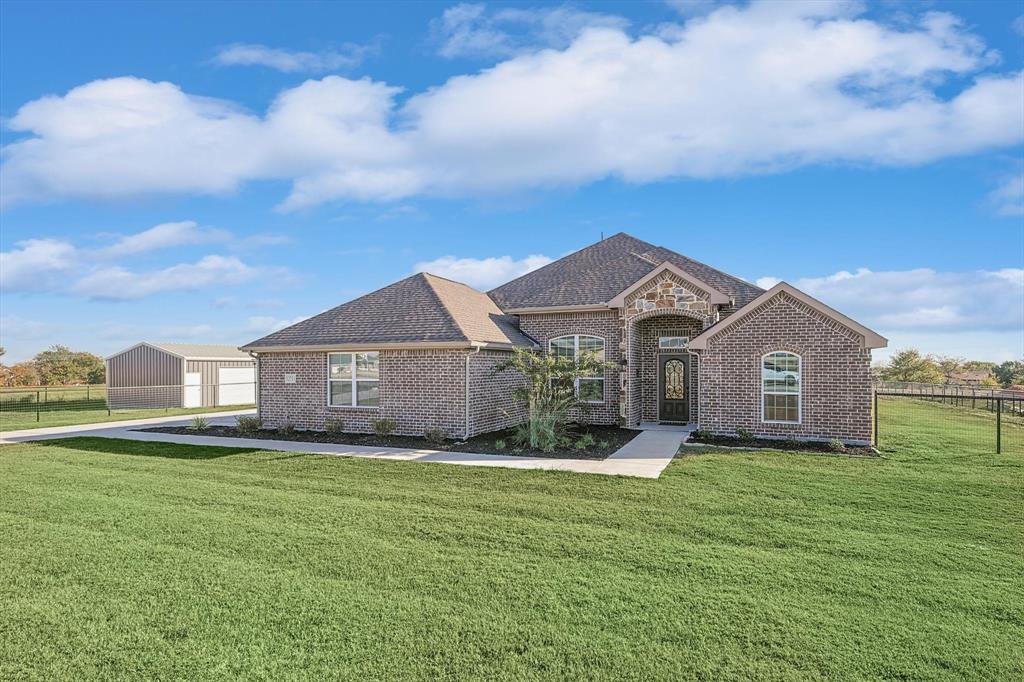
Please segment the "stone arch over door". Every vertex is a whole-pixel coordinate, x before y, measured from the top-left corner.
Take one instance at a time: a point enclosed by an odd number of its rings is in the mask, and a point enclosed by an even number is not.
[[[670,308],[660,308],[629,314],[624,321],[624,354],[627,359],[625,389],[621,392],[622,410],[626,424],[632,426],[644,421],[658,421],[657,402],[658,381],[657,376],[657,363],[660,352],[656,344],[659,336],[687,336],[691,339],[713,323],[709,316],[693,310]],[[690,357],[688,384],[690,395],[690,422],[696,422],[699,409],[698,359],[691,354],[681,351]]]

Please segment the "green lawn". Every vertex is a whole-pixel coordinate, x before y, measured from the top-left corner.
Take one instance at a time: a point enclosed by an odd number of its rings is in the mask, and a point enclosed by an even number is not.
[[[157,417],[237,410],[252,408],[252,405],[235,405],[219,407],[149,409],[130,409],[112,410],[109,415],[105,408],[86,410],[77,409],[40,411],[38,420],[35,411],[0,412],[0,431],[8,431],[59,426],[96,423]]]
[[[478,468],[87,439],[0,447],[0,679],[164,678],[521,679],[1022,679],[1024,628],[1024,454],[997,455],[932,429],[943,407],[917,403],[890,419],[887,458],[869,459],[741,451],[678,458],[658,480]]]

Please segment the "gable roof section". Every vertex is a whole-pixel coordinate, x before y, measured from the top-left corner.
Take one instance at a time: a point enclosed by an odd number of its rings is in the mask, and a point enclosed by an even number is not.
[[[668,262],[694,278],[735,300],[737,308],[747,304],[763,292],[759,287],[670,250],[650,244],[625,233],[619,233],[564,257],[490,291],[489,295],[503,310],[590,305],[603,305]]]
[[[727,304],[731,300],[729,296],[681,269],[668,261],[657,266],[654,270],[620,293],[608,302],[609,307],[624,307],[626,297],[647,285],[653,278],[666,271],[702,290],[709,294],[709,302],[713,304]]]
[[[106,360],[115,357],[141,346],[146,346],[157,349],[186,360],[209,360],[254,361],[250,355],[234,346],[221,344],[190,344],[147,342],[140,342],[128,348],[108,356]]]
[[[261,338],[242,347],[249,350],[282,350],[293,348],[343,349],[347,347],[467,347],[471,345],[516,346],[534,347],[534,341],[524,334],[485,294],[465,285],[426,273],[419,273]]]
[[[879,348],[887,346],[887,339],[866,327],[785,282],[780,282],[736,312],[703,332],[689,342],[688,347],[692,349],[706,349],[711,339],[737,324],[754,312],[762,305],[780,294],[785,293],[815,310],[823,315],[832,319],[864,337],[865,348]]]

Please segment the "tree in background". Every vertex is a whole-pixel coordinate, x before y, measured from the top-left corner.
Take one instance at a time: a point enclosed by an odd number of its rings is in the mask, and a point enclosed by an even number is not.
[[[9,367],[4,365],[0,364],[0,384],[6,387],[35,386],[39,384],[39,376],[33,361],[25,361]]]
[[[40,383],[44,385],[89,384],[96,384],[103,383],[105,379],[105,367],[102,359],[97,356],[87,352],[75,352],[63,345],[55,345],[48,350],[37,354],[33,361],[38,372]]]
[[[895,353],[881,372],[883,379],[887,381],[926,383],[933,384],[944,383],[945,377],[937,362],[930,356],[925,356],[915,349],[907,349]]]
[[[1013,360],[1004,362],[994,368],[994,372],[998,381],[1002,386],[1007,387],[1011,385],[1020,385],[1024,384],[1024,360]]]

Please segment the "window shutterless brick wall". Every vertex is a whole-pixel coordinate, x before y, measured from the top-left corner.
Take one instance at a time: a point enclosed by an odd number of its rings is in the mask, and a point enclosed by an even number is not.
[[[507,352],[483,350],[470,356],[470,419],[469,430],[471,435],[504,429],[526,421],[527,411],[525,402],[514,400],[515,390],[525,384],[524,376],[513,370],[506,370],[495,373],[495,367],[511,355]]]
[[[871,439],[871,403],[870,350],[864,348],[861,336],[783,293],[764,304],[760,309],[734,327],[711,339],[706,351],[702,352],[699,372],[701,397],[699,426],[715,433],[734,434],[737,428],[744,428],[759,436],[822,439],[838,438],[846,442],[869,443]],[[800,424],[766,423],[761,420],[761,357],[771,351],[789,351],[801,355],[802,417]]]
[[[448,437],[461,438],[465,430],[465,384],[467,351],[447,349],[425,350],[380,350],[380,404],[379,408],[331,407],[327,406],[327,352],[291,353],[260,353],[258,360],[260,417],[266,427],[273,428],[288,422],[302,429],[323,430],[328,419],[343,419],[346,432],[372,433],[372,420],[380,418],[395,419],[397,434],[420,436],[429,428],[441,428]],[[284,384],[284,374],[296,374],[295,384]]]
[[[606,312],[528,314],[520,314],[520,328],[540,343],[544,352],[548,352],[548,341],[559,336],[583,334],[601,337],[605,340],[605,360],[619,367],[622,357],[620,323],[618,311],[610,310]],[[619,422],[620,374],[619,369],[608,369],[605,373],[605,393],[603,403],[587,405],[584,417],[588,422],[598,424],[615,424]],[[577,420],[582,415],[575,413],[570,416]]]

